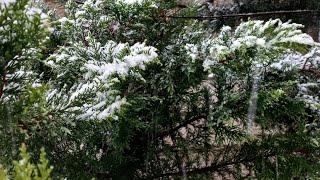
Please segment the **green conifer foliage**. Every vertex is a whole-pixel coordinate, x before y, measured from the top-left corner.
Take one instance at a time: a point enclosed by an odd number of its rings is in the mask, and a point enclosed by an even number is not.
[[[195,15],[199,9],[195,6],[184,9],[174,9],[174,3],[152,0],[87,0],[79,5],[71,0],[66,3],[67,16],[52,21],[53,35],[47,39],[47,27],[40,12],[32,15],[38,17],[23,21],[28,15],[29,11],[20,10],[19,20],[30,23],[32,28],[25,33],[15,22],[8,26],[13,30],[0,31],[0,36],[13,37],[14,31],[21,31],[20,38],[11,40],[9,46],[18,46],[8,49],[3,43],[1,51],[2,75],[7,76],[6,69],[12,64],[11,74],[31,71],[22,77],[14,75],[15,85],[9,85],[14,80],[0,81],[4,91],[0,101],[0,120],[8,123],[1,131],[1,162],[8,167],[17,154],[15,150],[24,141],[35,155],[42,145],[46,148],[50,162],[58,165],[52,172],[53,178],[86,179],[94,177],[98,179],[177,179],[183,177],[191,179],[233,178],[238,179],[291,179],[299,177],[318,178],[319,164],[319,62],[319,44],[315,43],[310,36],[301,31],[302,25],[278,20],[241,22],[239,26],[233,28],[225,26],[217,32],[205,22],[192,19],[177,19],[170,16]],[[4,7],[6,13],[0,23],[7,22],[11,8],[32,8],[28,6],[18,6],[20,1]],[[35,174],[48,179],[47,161],[43,160]],[[58,40],[60,44],[51,51],[46,51],[49,46],[43,47],[45,40]],[[40,63],[47,71],[33,71],[35,62]],[[27,174],[35,167],[23,162]],[[23,158],[34,160],[25,153]],[[32,38],[27,35],[29,31],[33,32]],[[21,56],[22,60],[12,61]],[[6,177],[2,170],[0,176]]]
[[[0,3],[0,72],[1,76],[0,85],[0,96],[1,146],[1,159],[5,162],[10,163],[13,157],[18,155],[17,150],[19,146],[19,138],[25,138],[16,132],[27,130],[27,124],[32,124],[33,121],[37,121],[36,117],[40,116],[47,111],[42,106],[44,96],[38,93],[43,89],[37,80],[32,67],[36,62],[40,60],[42,51],[45,47],[46,42],[48,41],[51,30],[48,18],[41,10],[35,7],[27,0],[19,1],[5,1]],[[2,159],[5,157],[11,157],[6,159]]]

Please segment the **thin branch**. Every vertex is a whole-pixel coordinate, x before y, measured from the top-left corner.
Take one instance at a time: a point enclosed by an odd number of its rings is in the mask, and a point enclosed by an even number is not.
[[[247,158],[236,161],[227,162],[219,164],[214,164],[214,165],[201,168],[198,168],[193,170],[187,171],[187,174],[191,175],[192,174],[198,174],[211,172],[216,171],[224,167],[226,167],[230,165],[233,165],[242,163],[247,162],[251,162],[261,157],[262,156],[258,155],[251,158]],[[157,175],[146,179],[155,179],[172,176],[181,176],[182,172],[178,171],[180,172],[172,172],[159,175]],[[273,154],[266,154],[265,153],[264,158],[267,158],[273,156]]]
[[[78,4],[84,4],[84,2],[77,0],[75,0],[75,3]]]
[[[6,71],[4,68],[4,71],[2,75],[0,89],[0,100],[3,94],[4,88],[6,84],[7,80],[6,79]]]
[[[234,14],[230,14],[214,16],[166,16],[166,17],[182,19],[196,19],[200,20],[213,19],[230,18],[247,17],[253,17],[270,15],[281,14],[288,14],[305,13],[313,13],[320,12],[319,10],[293,10],[291,11],[276,11],[266,12],[248,13]]]
[[[301,69],[300,68],[300,72],[303,72],[310,73],[317,77],[318,78],[320,78],[320,71],[315,70],[312,68],[312,64],[311,66],[307,66],[307,64],[309,60],[309,58],[306,58],[306,59]]]
[[[303,72],[311,73],[312,74],[318,78],[320,78],[320,71],[316,71],[316,70],[309,68],[311,69],[307,69],[306,68],[302,69],[299,71]]]
[[[183,127],[184,127],[193,122],[200,119],[205,119],[206,117],[206,115],[201,115],[194,117],[171,129],[165,130],[157,134],[157,137],[163,137],[172,133],[178,130]]]

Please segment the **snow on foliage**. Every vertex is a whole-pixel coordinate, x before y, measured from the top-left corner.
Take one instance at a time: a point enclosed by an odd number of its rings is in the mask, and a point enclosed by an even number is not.
[[[132,4],[136,3],[140,3],[144,0],[118,0],[115,2],[120,3]]]
[[[153,0],[116,0],[115,2],[118,4],[122,4],[131,5],[138,4],[140,5],[147,2],[153,2]],[[153,7],[157,8],[157,5],[154,3],[152,3],[151,7]]]
[[[278,62],[272,63],[270,67],[278,71],[286,72],[293,71],[309,71],[320,72],[320,48],[316,47],[306,54],[304,55],[300,53],[291,53],[287,54],[282,58],[280,58]],[[320,86],[319,75],[313,75],[311,72],[311,78],[309,77],[307,81],[302,78],[302,81],[297,85],[299,90],[297,94],[297,98],[303,100],[312,110],[320,112],[320,98],[318,92]]]
[[[304,101],[312,110],[319,110],[319,94],[314,92],[312,94],[312,89],[319,88],[319,81],[314,80],[320,75],[314,75],[314,72],[319,72],[320,52],[318,43],[315,43],[311,37],[300,30],[304,25],[287,22],[283,23],[278,19],[265,22],[261,21],[250,21],[241,23],[233,32],[231,28],[227,26],[223,27],[217,37],[210,37],[206,39],[199,45],[192,45],[188,44],[186,47],[187,52],[191,59],[203,59],[203,68],[212,76],[215,72],[214,68],[217,67],[223,68],[228,78],[241,80],[242,75],[263,80],[263,73],[276,72],[302,71],[300,72],[308,71],[311,76],[307,82],[303,78],[299,79],[297,97]],[[310,51],[311,47],[315,47],[314,49]],[[196,50],[201,48],[201,52]],[[259,71],[259,75],[255,74]]]
[[[278,19],[274,20],[270,20],[266,22],[260,21],[250,21],[242,23],[232,32],[230,27],[223,27],[217,39],[209,39],[202,44],[203,49],[209,49],[211,53],[211,57],[206,59],[204,62],[204,67],[207,71],[214,64],[224,61],[237,55],[238,54],[240,55],[253,48],[256,54],[261,54],[260,57],[266,63],[277,60],[274,56],[282,54],[278,52],[284,52],[290,49],[297,52],[304,51],[306,46],[314,46],[315,44],[312,37],[302,32],[300,29],[303,25],[287,22],[283,23]],[[240,62],[241,58],[239,58]]]
[[[315,74],[311,74],[311,77],[308,78],[309,80],[305,82],[298,84],[299,90],[297,97],[301,98],[313,111],[317,111],[320,116],[320,93],[319,95],[320,79],[319,81],[320,76],[319,74],[313,75]],[[320,48],[316,48],[307,54],[303,56],[302,55],[300,59],[301,65],[296,68],[303,71],[307,71],[320,72]],[[313,78],[314,75],[317,78]]]
[[[0,1],[0,6],[7,6],[11,3],[15,3],[17,1],[15,0],[4,0]]]
[[[105,32],[105,28],[110,26],[114,20],[111,16],[104,14],[105,9],[103,1],[97,0],[86,0],[84,4],[76,8],[73,1],[68,1],[66,5],[66,9],[68,16],[62,18],[57,21],[57,31],[64,34],[69,45],[60,47],[59,51],[49,57],[45,63],[52,68],[56,73],[56,79],[54,84],[52,90],[48,92],[47,99],[53,109],[69,112],[67,114],[76,119],[85,120],[92,120],[97,119],[99,120],[112,118],[117,119],[116,114],[126,102],[126,98],[116,86],[120,84],[122,80],[129,76],[144,81],[140,73],[144,69],[146,64],[151,62],[157,58],[156,49],[143,43],[136,43],[131,46],[127,43],[117,43],[113,41],[108,41],[105,37],[101,38]],[[99,41],[103,39],[103,42]]]
[[[35,7],[32,3],[25,0],[17,1],[8,0],[0,2],[0,17],[1,21],[0,32],[0,58],[2,66],[5,70],[0,70],[2,73],[2,78],[6,79],[2,87],[5,94],[1,94],[0,98],[7,99],[6,96],[10,95],[6,92],[11,92],[21,91],[32,82],[35,74],[30,68],[30,62],[39,59],[39,54],[41,53],[43,45],[48,41],[51,30],[48,20],[48,16],[40,9]],[[25,82],[23,84],[19,81]]]
[[[117,43],[110,41],[103,45],[91,37],[86,37],[89,43],[87,47],[80,43],[76,43],[69,47],[62,47],[57,54],[53,54],[47,61],[48,65],[52,67],[57,73],[58,82],[65,82],[60,84],[61,90],[57,91],[56,89],[49,92],[47,98],[52,104],[53,108],[57,110],[62,110],[70,112],[75,118],[84,120],[105,119],[112,117],[117,118],[114,113],[120,110],[121,106],[126,103],[126,98],[121,96],[120,91],[113,86],[127,76],[132,76],[137,78],[141,78],[139,71],[144,69],[146,63],[150,63],[157,58],[156,48],[147,46],[143,43],[138,43],[130,46],[126,43]]]

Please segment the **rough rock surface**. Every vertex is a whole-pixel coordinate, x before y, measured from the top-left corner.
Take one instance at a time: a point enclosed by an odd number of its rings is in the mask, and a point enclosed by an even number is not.
[[[45,2],[47,6],[51,9],[55,11],[57,15],[61,17],[65,16],[64,4],[60,3],[55,0],[43,0],[44,4]]]

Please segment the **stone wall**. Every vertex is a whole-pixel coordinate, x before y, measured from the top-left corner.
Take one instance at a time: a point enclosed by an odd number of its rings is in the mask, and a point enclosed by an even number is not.
[[[312,36],[315,41],[320,42],[320,27],[307,27],[306,29],[306,33],[307,33],[311,36]]]
[[[56,0],[42,0],[50,9],[55,11],[55,12],[58,16],[63,17],[65,15],[64,4],[60,3]]]
[[[229,5],[234,3],[234,0],[213,0],[213,4],[216,6]]]

